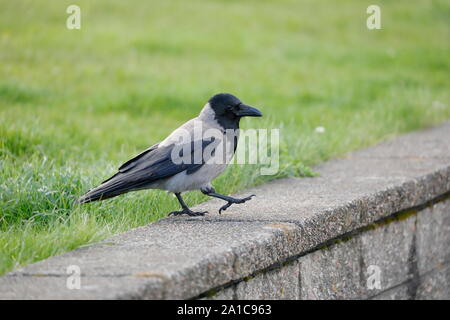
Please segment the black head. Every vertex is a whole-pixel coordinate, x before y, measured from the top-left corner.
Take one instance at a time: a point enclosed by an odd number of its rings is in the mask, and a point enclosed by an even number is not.
[[[210,106],[213,110],[215,114],[215,118],[223,128],[228,129],[235,129],[239,127],[239,120],[243,117],[249,116],[250,117],[260,117],[262,116],[261,112],[257,109],[250,106],[244,104],[236,97],[230,94],[225,93],[221,93],[215,95],[208,101]]]

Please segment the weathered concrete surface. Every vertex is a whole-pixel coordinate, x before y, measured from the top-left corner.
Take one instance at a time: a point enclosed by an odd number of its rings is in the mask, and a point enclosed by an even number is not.
[[[414,298],[418,299],[429,300],[443,299],[448,300],[450,299],[450,265],[447,264],[446,266],[439,266],[437,270],[434,270],[425,275],[422,276]]]
[[[415,243],[416,215],[410,215],[398,220],[383,224],[365,232],[360,235],[361,243],[361,270],[365,273],[363,278],[366,279],[371,275],[367,271],[370,266],[377,266],[382,270],[380,288],[374,288],[365,294],[368,296],[372,296],[401,284],[410,279],[411,275],[411,260],[414,259],[412,255],[415,249]],[[365,283],[361,284],[366,287]],[[373,272],[370,268],[369,271]]]
[[[241,300],[296,300],[300,298],[299,273],[300,272],[299,263],[296,261],[276,269],[261,273],[250,279],[246,279],[236,285],[234,298]]]
[[[141,227],[113,238],[103,244],[92,245],[54,257],[15,271],[0,280],[0,297],[9,293],[11,287],[2,285],[12,277],[15,283],[22,278],[54,278],[65,289],[65,283],[59,279],[67,277],[67,266],[78,265],[83,276],[81,283],[91,287],[90,279],[105,277],[110,281],[124,277],[143,278],[148,282],[152,279],[152,285],[160,286],[158,290],[154,290],[154,294],[174,298],[185,298],[197,295],[210,289],[233,280],[237,280],[262,268],[268,267],[277,261],[283,261],[293,254],[294,247],[288,241],[289,230],[283,231],[266,222],[256,223],[197,221],[179,219],[167,220]],[[40,287],[27,286],[22,287],[29,296],[39,298],[42,293]],[[57,290],[48,292],[51,298],[57,298],[61,296]],[[14,285],[14,289],[20,290],[20,286]],[[96,294],[96,292],[89,290],[88,294]],[[86,289],[82,284],[82,290]]]
[[[170,217],[149,225],[129,231],[102,243],[81,248],[19,269],[0,278],[0,298],[27,299],[111,298],[174,299],[190,298],[216,291],[225,285],[226,289],[217,293],[217,297],[231,298],[357,298],[387,295],[390,289],[402,288],[402,281],[410,281],[414,285],[406,285],[409,297],[427,297],[446,272],[437,272],[436,266],[445,265],[448,260],[449,218],[447,201],[430,208],[431,216],[425,209],[397,224],[387,224],[386,229],[362,230],[373,222],[403,210],[419,206],[450,191],[450,122],[438,127],[406,135],[392,141],[350,154],[344,158],[328,162],[318,167],[321,177],[301,179],[294,178],[278,180],[247,191],[241,194],[257,193],[257,198],[243,205],[231,206],[222,216],[216,213],[223,202],[214,200],[198,206],[203,210],[207,209],[212,213],[204,218]],[[374,262],[389,273],[378,291],[368,292],[365,286],[365,268]],[[66,285],[67,269],[71,265],[79,266],[81,271],[81,289],[69,290]],[[362,234],[318,251],[321,246],[348,233],[362,232]],[[384,247],[380,252],[370,252],[374,245]],[[412,280],[423,275],[421,283]],[[294,278],[297,273],[297,281],[282,282]],[[439,296],[445,295],[445,284]],[[282,265],[288,260],[294,264]]]
[[[440,243],[446,239],[450,215],[450,198],[419,211],[411,210],[368,226],[356,234],[342,237],[331,244],[297,258],[288,266],[280,265],[276,269],[261,273],[224,290],[229,293],[234,288],[232,299],[250,298],[255,299],[380,299],[385,300],[398,299],[450,299],[450,261],[445,259],[450,251],[449,243]],[[374,268],[379,269],[379,286],[369,279],[375,275]],[[428,258],[427,264],[430,268],[421,272],[418,263]],[[221,299],[231,299],[220,292],[214,298]],[[283,296],[279,295],[280,291],[286,294]]]
[[[81,279],[81,289],[69,289],[67,286],[68,275],[31,274],[26,276],[21,275],[15,276],[8,276],[2,279],[0,291],[2,299],[107,299],[164,299],[164,292],[160,290],[162,283],[161,279],[143,276],[118,276],[116,277],[100,276],[93,277],[84,275]]]
[[[427,208],[419,213],[417,217],[417,239],[418,273],[423,274],[431,270],[438,268],[446,263],[450,263],[450,201],[445,201],[439,203],[432,207]]]
[[[391,288],[374,296],[373,296],[369,299],[376,300],[408,300],[412,299],[409,288],[408,284],[403,284],[399,286]]]
[[[325,299],[354,299],[362,296],[364,291],[361,285],[360,277],[362,272],[359,256],[360,248],[359,239],[354,238],[338,243],[332,246],[311,253],[299,259],[300,267],[301,298],[310,300]]]

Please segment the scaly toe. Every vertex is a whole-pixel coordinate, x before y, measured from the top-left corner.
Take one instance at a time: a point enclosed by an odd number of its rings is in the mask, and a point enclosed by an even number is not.
[[[171,212],[167,215],[170,216],[178,216],[183,214],[186,212],[180,211],[175,211]]]
[[[229,202],[223,206],[219,209],[219,214],[223,213],[221,212],[227,210],[227,208],[231,206],[233,203],[231,202]]]
[[[235,202],[239,204],[244,203],[247,201],[251,200],[253,196],[254,197],[255,195],[253,194],[249,196],[241,199],[238,200],[240,201]]]
[[[208,211],[200,212],[195,212],[192,211],[187,213],[189,216],[204,216],[207,212]]]
[[[251,198],[256,196],[253,194],[247,197],[242,199],[242,203],[246,202],[247,201],[253,199]]]
[[[219,214],[221,214],[221,212],[226,210],[233,204],[241,204],[246,202],[247,201],[253,199],[251,198],[256,196],[253,194],[245,198],[239,199],[235,199],[234,201],[230,201],[219,209]]]

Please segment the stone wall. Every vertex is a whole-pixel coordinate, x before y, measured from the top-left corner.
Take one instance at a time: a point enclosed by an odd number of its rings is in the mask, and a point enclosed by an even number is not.
[[[102,242],[76,249],[13,271],[0,278],[0,299],[257,299],[449,299],[450,207],[450,122],[441,126],[409,134],[322,164],[316,168],[320,176],[312,178],[290,178],[276,180],[243,192],[237,196],[256,194],[255,198],[245,204],[232,206],[220,216],[217,211],[223,203],[217,199],[201,204],[197,209],[211,213],[203,217],[170,217],[129,231]]]
[[[309,253],[269,269],[257,273],[218,291],[206,293],[204,297],[208,299],[450,299],[450,197],[431,203],[424,208],[406,211],[391,216],[349,235],[341,237]]]

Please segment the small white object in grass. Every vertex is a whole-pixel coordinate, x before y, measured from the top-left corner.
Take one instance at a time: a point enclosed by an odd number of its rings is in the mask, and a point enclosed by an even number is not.
[[[439,109],[443,109],[445,106],[445,104],[440,101],[433,101],[432,104],[433,108]]]
[[[315,128],[315,132],[318,133],[322,134],[323,133],[325,132],[325,128],[323,126],[319,126]]]
[[[396,57],[396,50],[392,48],[388,48],[386,51],[387,55],[391,57],[392,58]]]

